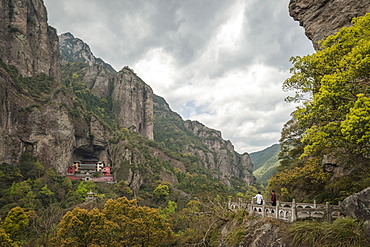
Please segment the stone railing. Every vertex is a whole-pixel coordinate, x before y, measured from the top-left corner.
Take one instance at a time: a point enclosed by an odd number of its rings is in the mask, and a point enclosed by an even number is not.
[[[264,202],[262,205],[259,205],[254,202],[254,198],[252,198],[251,203],[243,202],[240,198],[238,202],[233,202],[230,200],[228,205],[229,209],[233,211],[242,210],[248,210],[249,214],[263,217],[267,217],[274,218],[289,222],[293,222],[298,219],[309,218],[307,217],[316,218],[321,218],[327,221],[330,221],[341,216],[341,212],[338,205],[331,205],[327,202],[326,204],[316,204],[316,201],[314,199],[314,203],[296,203],[294,198],[292,202],[281,202],[277,201],[276,206],[273,206]]]

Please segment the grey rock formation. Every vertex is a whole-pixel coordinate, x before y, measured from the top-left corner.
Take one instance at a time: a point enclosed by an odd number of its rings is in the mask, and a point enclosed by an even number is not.
[[[289,6],[290,15],[304,27],[306,35],[313,43],[315,49],[318,50],[319,46],[318,42],[328,36],[333,34],[343,27],[350,26],[353,18],[365,15],[368,12],[370,12],[370,1],[366,0],[291,0]]]
[[[46,9],[41,0],[30,0],[9,1],[2,0],[0,16],[0,55],[6,65],[14,65],[22,76],[34,76],[40,73],[56,77],[51,93],[44,93],[38,98],[33,96],[28,92],[1,67],[0,72],[0,161],[12,164],[17,164],[22,154],[26,152],[32,154],[44,167],[53,167],[60,173],[65,173],[67,167],[78,157],[88,154],[93,154],[105,162],[109,160],[105,150],[109,136],[102,125],[94,118],[86,119],[80,109],[73,103],[73,98],[61,89],[58,38],[54,29],[48,26]],[[74,116],[70,113],[72,109],[79,112],[79,116]]]
[[[284,238],[284,234],[286,223],[280,222],[279,221],[265,218],[260,219],[250,219],[246,220],[241,223],[237,222],[237,220],[232,220],[226,223],[222,228],[220,233],[221,237],[221,243],[217,246],[222,247],[229,247],[233,246],[244,247],[284,247],[293,246],[288,239]],[[226,239],[230,239],[230,235],[236,231],[244,228],[245,234],[240,242],[235,245],[229,245]]]
[[[234,147],[230,141],[222,138],[221,132],[210,128],[196,121],[187,120],[184,124],[186,128],[187,128],[205,144],[211,152],[208,152],[204,150],[195,148],[192,146],[188,146],[186,151],[198,156],[208,168],[214,171],[214,177],[219,179],[224,183],[231,187],[230,181],[232,177],[240,178],[250,185],[256,180],[251,173],[253,166],[250,160],[249,154],[246,153],[242,154],[238,154],[234,149]]]
[[[59,47],[61,55],[61,59],[62,63],[73,62],[83,62],[88,64],[92,66],[96,64],[100,64],[112,72],[116,72],[112,66],[106,63],[101,59],[95,57],[90,48],[88,44],[87,44],[79,38],[75,38],[71,33],[68,32],[63,34],[59,35]]]
[[[234,178],[239,179],[250,185],[254,183],[255,179],[252,173],[252,164],[248,153],[240,154],[235,151],[231,142],[222,138],[221,132],[210,128],[197,121],[183,120],[181,116],[171,110],[167,102],[163,98],[154,95],[154,107],[156,122],[156,135],[157,141],[166,143],[170,146],[176,140],[170,141],[177,136],[185,142],[180,144],[181,148],[181,152],[185,154],[191,154],[199,158],[202,166],[209,170],[213,177],[228,186],[232,187],[231,180]],[[161,131],[157,126],[163,124],[165,127],[166,131]],[[183,168],[177,167],[183,171]]]
[[[122,126],[138,133],[152,140],[153,138],[153,92],[150,86],[141,80],[130,68],[126,67],[118,72],[112,71],[113,68],[102,60],[95,57],[86,43],[80,39],[76,38],[71,33],[66,33],[59,36],[60,43],[60,47],[63,63],[72,62],[82,62],[90,65],[81,72],[84,73],[83,80],[94,95],[98,97],[112,97],[113,101],[113,112],[115,117]]]
[[[153,132],[154,117],[153,108],[153,92],[151,88],[138,77],[129,68],[125,68],[120,71],[117,74],[114,78],[114,87],[112,96],[113,100],[113,112],[115,115],[117,120],[132,131],[135,131],[152,140],[154,139]]]
[[[370,187],[348,197],[341,202],[340,206],[342,213],[353,218],[356,218],[364,220],[370,220]]]
[[[363,228],[364,228],[364,233],[370,245],[370,187],[367,188],[344,199],[341,203],[340,205],[341,211],[344,215],[349,216],[353,218],[365,221]]]
[[[113,80],[114,74],[113,74],[106,68],[100,65],[96,64],[93,65],[88,67],[83,70],[85,74],[83,80],[88,88],[91,89],[91,93],[96,96],[101,98],[111,96],[113,91]]]
[[[55,92],[50,97],[48,104],[43,104],[35,100],[25,91],[14,83],[3,70],[1,70],[0,97],[2,99],[0,105],[0,139],[2,140],[0,146],[0,162],[15,164],[19,162],[22,153],[27,152],[32,153],[45,167],[54,167],[58,172],[62,172],[71,160],[75,143],[75,129],[74,125],[71,121],[66,107],[62,107],[61,102],[67,105],[71,102],[60,92]]]
[[[47,25],[47,12],[42,0],[31,0],[27,1],[11,0],[0,0],[0,58],[7,64],[16,66],[22,76],[33,76],[42,73],[54,77],[59,81],[60,79],[58,43],[58,38],[55,29]]]

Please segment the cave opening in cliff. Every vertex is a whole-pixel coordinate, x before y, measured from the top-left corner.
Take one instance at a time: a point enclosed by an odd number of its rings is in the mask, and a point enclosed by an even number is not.
[[[100,161],[102,158],[102,154],[104,150],[104,149],[95,146],[89,145],[83,145],[85,146],[81,146],[75,150],[72,156],[73,161],[89,160],[93,161]]]

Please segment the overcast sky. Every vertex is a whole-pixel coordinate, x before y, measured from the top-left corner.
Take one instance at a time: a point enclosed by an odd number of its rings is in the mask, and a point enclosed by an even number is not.
[[[88,44],[94,54],[113,66],[117,71],[127,65],[153,89],[154,93],[165,98],[172,109],[186,119],[196,120],[211,128],[221,131],[224,139],[230,140],[238,153],[260,151],[278,142],[282,127],[296,106],[283,101],[287,94],[280,89],[283,82],[288,77],[291,65],[289,58],[296,55],[303,56],[314,52],[312,44],[305,36],[303,28],[288,15],[288,0],[149,0],[44,0],[48,12],[49,24],[57,29],[58,34],[70,32]]]

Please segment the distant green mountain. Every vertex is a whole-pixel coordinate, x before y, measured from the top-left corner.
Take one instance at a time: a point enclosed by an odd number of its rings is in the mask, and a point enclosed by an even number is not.
[[[275,144],[261,151],[255,152],[250,154],[251,161],[253,165],[253,173],[257,180],[257,182],[266,186],[270,177],[276,172],[276,169],[279,164],[278,157],[278,155],[280,151],[280,146],[279,144]]]

